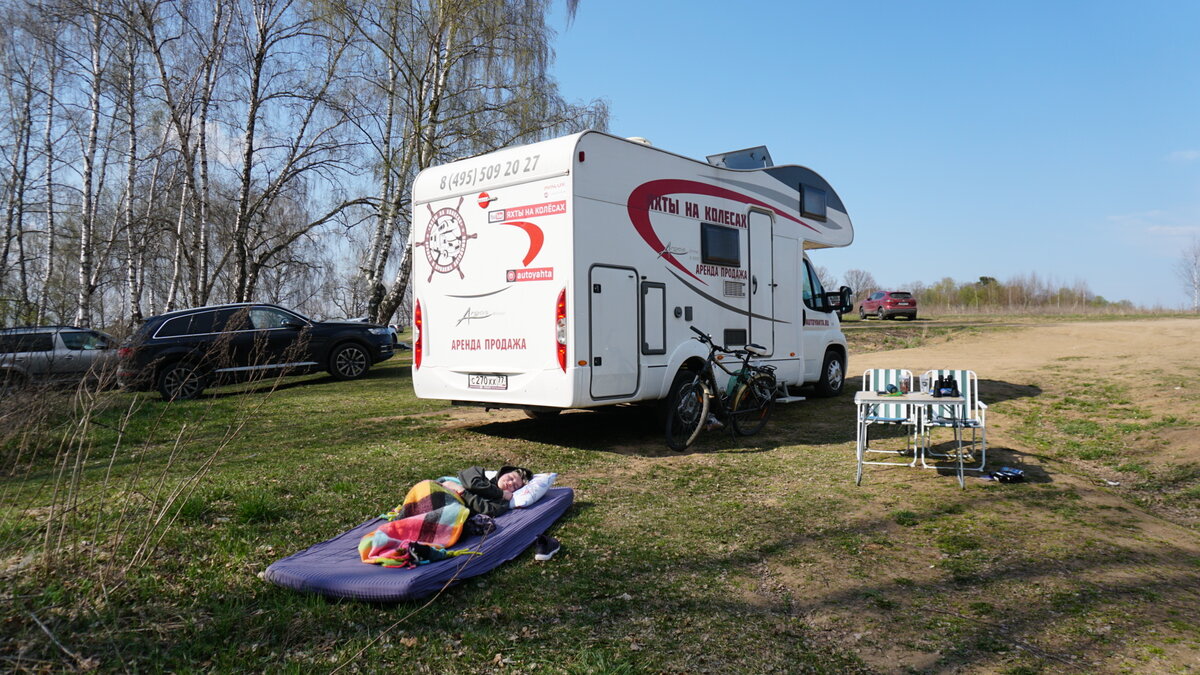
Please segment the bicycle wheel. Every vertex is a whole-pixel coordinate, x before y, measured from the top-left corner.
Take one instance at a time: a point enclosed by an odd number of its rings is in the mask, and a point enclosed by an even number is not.
[[[730,417],[735,431],[740,435],[747,436],[757,434],[767,422],[773,410],[775,399],[776,379],[772,376],[762,372],[754,375],[737,389],[732,400]]]
[[[709,406],[708,388],[698,375],[687,370],[678,374],[672,386],[668,399],[665,435],[668,447],[677,451],[683,451],[694,441],[707,418]]]

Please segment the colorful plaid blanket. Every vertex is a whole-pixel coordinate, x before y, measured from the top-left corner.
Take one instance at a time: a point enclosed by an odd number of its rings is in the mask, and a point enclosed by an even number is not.
[[[424,480],[411,487],[401,506],[382,516],[390,521],[361,539],[358,548],[363,562],[391,567],[410,567],[447,556],[472,553],[468,551],[446,551],[445,548],[457,543],[471,512],[456,494],[434,480]]]

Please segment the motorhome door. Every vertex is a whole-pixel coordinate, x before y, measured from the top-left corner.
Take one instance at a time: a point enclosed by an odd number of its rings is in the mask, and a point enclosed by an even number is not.
[[[749,341],[764,346],[769,354],[774,352],[773,320],[775,288],[772,251],[773,239],[773,219],[770,214],[756,210],[751,210],[748,218],[750,246],[749,266],[750,270],[749,297]]]
[[[597,265],[591,268],[589,275],[589,328],[591,384],[590,392],[593,399],[629,396],[636,392],[638,383],[639,335],[639,291],[636,271],[632,268]]]

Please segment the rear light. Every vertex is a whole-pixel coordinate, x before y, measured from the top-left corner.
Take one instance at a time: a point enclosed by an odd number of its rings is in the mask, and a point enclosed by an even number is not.
[[[413,316],[414,338],[414,368],[419,369],[422,363],[423,349],[423,316],[420,302],[418,300],[415,304]]]
[[[117,351],[118,358],[123,359],[127,359],[133,356],[133,349],[130,347],[119,347]]]
[[[563,371],[566,372],[567,334],[566,293],[565,288],[559,294],[556,304],[556,354],[558,363]]]

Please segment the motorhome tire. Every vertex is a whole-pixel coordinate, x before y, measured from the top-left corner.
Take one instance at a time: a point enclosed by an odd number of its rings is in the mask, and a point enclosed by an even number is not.
[[[709,407],[709,397],[707,388],[700,375],[689,370],[681,370],[674,379],[667,400],[665,435],[668,447],[677,451],[683,451],[694,441],[707,418]]]
[[[841,393],[845,379],[845,362],[843,357],[835,351],[831,350],[826,352],[820,377],[816,385],[816,392],[819,397],[833,397]]]
[[[731,419],[734,430],[740,435],[749,436],[759,432],[771,416],[775,402],[776,379],[772,376],[765,374],[757,374],[737,390],[731,405]]]

